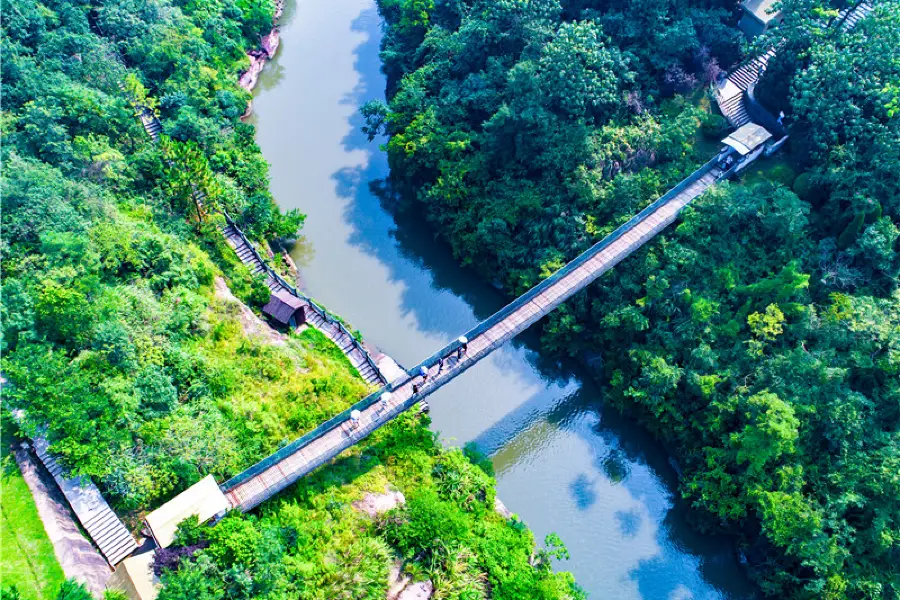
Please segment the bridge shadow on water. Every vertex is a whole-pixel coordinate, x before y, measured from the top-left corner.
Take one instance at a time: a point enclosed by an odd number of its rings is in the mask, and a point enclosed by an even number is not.
[[[342,168],[332,175],[338,196],[347,200],[343,217],[352,229],[348,242],[379,261],[389,269],[389,281],[402,284],[403,294],[401,311],[415,316],[418,328],[450,340],[500,309],[510,301],[502,292],[481,281],[473,271],[458,265],[448,244],[438,238],[420,216],[412,211],[397,211],[400,202],[387,179],[389,172],[386,155],[377,148],[387,140],[380,138],[371,142],[361,130],[364,120],[357,109],[349,119],[350,130],[341,142],[347,153],[365,152],[367,158],[361,165]],[[342,99],[342,103],[357,108],[369,100],[383,99],[385,82],[378,54],[381,22],[376,9],[364,10],[352,23],[353,30],[365,34],[365,41],[354,50],[355,66],[359,79],[353,90]],[[547,360],[536,353],[529,357],[542,378],[563,384],[570,376],[552,360]],[[539,348],[535,327],[513,341],[516,347],[526,344],[533,350]]]
[[[677,496],[678,475],[665,450],[634,420],[603,404],[602,392],[579,366],[552,359],[540,352],[539,329],[534,326],[511,343],[512,350],[500,350],[502,366],[531,381],[540,380],[542,388],[478,434],[472,441],[486,454],[493,455],[526,436],[539,423],[577,435],[590,452],[592,471],[575,474],[566,489],[576,509],[586,513],[599,500],[598,481],[621,486],[646,508],[646,515],[634,509],[620,510],[613,515],[620,536],[631,539],[637,535],[646,517],[656,522],[655,539],[661,550],[651,558],[639,561],[629,574],[644,598],[751,598],[755,595],[721,537],[698,534],[689,524],[695,520],[689,506]],[[363,118],[357,110],[349,120],[350,131],[341,142],[346,153],[364,153],[365,159],[356,166],[342,168],[331,175],[339,197],[346,201],[343,218],[352,227],[348,242],[387,267],[389,281],[402,287],[400,312],[414,317],[419,330],[448,341],[500,309],[511,299],[477,277],[473,270],[458,266],[448,245],[436,236],[416,212],[397,210],[401,205],[386,179],[389,172],[385,154],[377,150],[383,139],[370,142],[361,130]],[[341,102],[355,108],[370,100],[382,99],[385,82],[378,55],[381,22],[374,7],[363,11],[353,22],[352,31],[364,34],[364,40],[354,50],[358,82]],[[366,471],[370,463],[344,463],[339,480]]]

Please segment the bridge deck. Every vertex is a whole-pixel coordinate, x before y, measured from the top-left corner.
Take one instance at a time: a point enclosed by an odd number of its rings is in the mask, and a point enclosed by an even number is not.
[[[716,182],[721,174],[714,161],[710,161],[635,217],[537,286],[466,334],[469,341],[467,350],[459,360],[456,356],[458,344],[453,342],[411,370],[416,375],[399,379],[222,485],[223,490],[233,507],[247,512],[356,443],[465,371],[498,347],[522,332],[574,294],[584,288],[637,249],[673,221],[685,206]],[[356,427],[351,425],[350,412],[353,408],[362,412]],[[382,405],[379,395],[386,389],[392,392],[390,401]],[[423,365],[429,372],[426,382],[417,374]],[[438,365],[441,357],[445,358],[443,369]],[[416,394],[413,389],[414,383],[419,388]]]

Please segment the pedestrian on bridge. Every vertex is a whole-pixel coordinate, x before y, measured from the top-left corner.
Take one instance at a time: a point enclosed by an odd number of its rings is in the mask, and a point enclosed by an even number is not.
[[[380,403],[379,401],[380,408],[382,412],[386,410],[388,406],[388,402],[392,399],[392,394],[389,392],[384,392],[380,397]]]
[[[437,375],[438,374],[439,375],[442,371],[444,367],[445,363],[445,359],[443,356],[439,358]]]
[[[468,339],[464,336],[460,336],[458,339],[459,345],[457,349],[457,359],[461,360],[462,356],[467,352],[468,346]]]
[[[423,365],[423,366],[420,367],[420,374],[422,377],[422,383],[424,384],[427,380],[429,374],[428,371],[427,367]]]
[[[361,416],[361,412],[357,409],[352,410],[350,415],[351,425],[351,429],[355,430],[358,428]]]

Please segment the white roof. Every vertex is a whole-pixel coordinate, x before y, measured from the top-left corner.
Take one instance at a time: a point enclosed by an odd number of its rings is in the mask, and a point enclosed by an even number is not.
[[[125,559],[116,567],[115,572],[109,580],[108,587],[124,591],[130,600],[153,600],[157,597],[160,583],[153,571],[152,566],[156,551],[148,551]]]
[[[778,0],[744,0],[741,5],[743,9],[754,16],[763,23],[767,24],[776,18],[781,15],[782,10],[776,10],[770,13]]]
[[[158,545],[163,548],[168,547],[173,541],[178,524],[185,519],[196,514],[202,524],[217,515],[230,509],[230,504],[225,496],[221,491],[212,475],[209,475],[145,517],[145,521],[149,527]]]
[[[773,136],[763,127],[751,122],[744,125],[732,133],[722,141],[723,143],[733,148],[743,156],[748,154]]]

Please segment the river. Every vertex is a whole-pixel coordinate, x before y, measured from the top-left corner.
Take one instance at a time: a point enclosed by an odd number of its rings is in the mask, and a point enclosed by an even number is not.
[[[258,141],[271,167],[272,191],[282,208],[298,208],[308,215],[303,237],[292,250],[307,292],[359,328],[367,339],[405,366],[413,365],[505,304],[504,296],[455,263],[449,251],[417,217],[393,215],[388,202],[379,199],[378,185],[388,174],[387,156],[360,134],[358,108],[364,101],[383,97],[385,81],[379,70],[380,21],[372,0],[289,0],[281,22],[282,47],[263,73],[253,101]],[[534,332],[501,349],[430,398],[433,427],[447,444],[461,445],[473,440],[494,461],[499,496],[509,509],[521,516],[540,541],[549,531],[560,534],[572,557],[562,564],[595,599],[739,599],[755,597],[727,539],[696,534],[687,524],[687,508],[676,493],[677,476],[664,450],[639,425],[604,405],[602,391],[574,366],[559,366],[533,349],[539,347]]]

